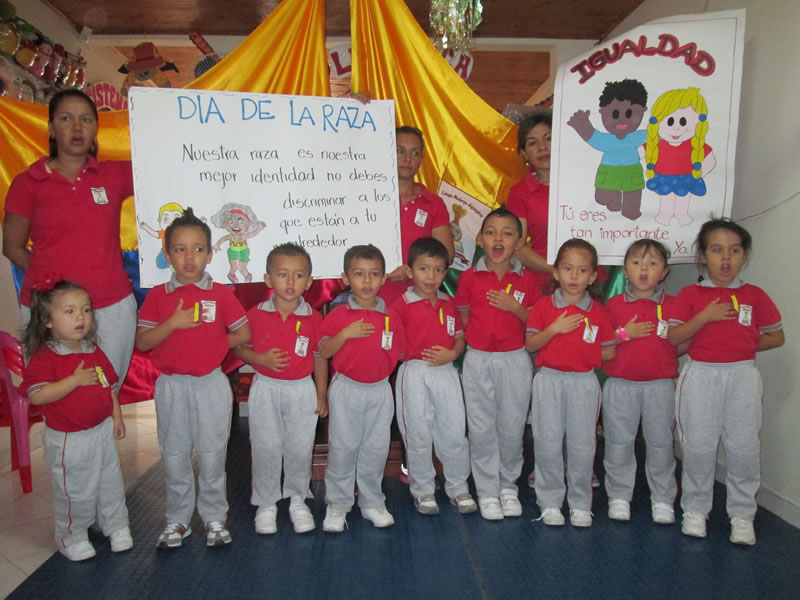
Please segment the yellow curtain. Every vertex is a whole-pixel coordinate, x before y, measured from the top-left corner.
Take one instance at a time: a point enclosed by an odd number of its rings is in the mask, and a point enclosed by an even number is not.
[[[516,126],[483,101],[455,72],[439,53],[420,27],[405,3],[395,0],[351,0],[352,74],[352,90],[377,99],[395,99],[398,125],[415,125],[425,133],[426,158],[419,172],[419,180],[435,192],[442,179],[492,207],[504,202],[510,187],[524,176],[525,171],[517,155]]]
[[[232,52],[210,70],[185,87],[195,89],[326,96],[330,95],[324,27],[324,0],[285,0]],[[0,169],[0,218],[4,217],[5,196],[13,178],[48,151],[47,107],[0,97]],[[98,139],[101,159],[130,159],[130,145],[127,110],[100,113]],[[123,206],[121,237],[122,250],[137,249],[136,224],[132,199],[128,199]]]

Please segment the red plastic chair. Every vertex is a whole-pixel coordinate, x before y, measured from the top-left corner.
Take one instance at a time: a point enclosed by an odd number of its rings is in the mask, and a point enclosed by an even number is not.
[[[18,388],[14,386],[11,376],[12,372],[21,376],[24,368],[24,360],[20,342],[9,333],[0,331],[0,426],[10,426],[11,456],[12,470],[18,470],[24,494],[32,492],[32,478],[31,473],[29,428],[33,423],[42,421],[42,417],[37,407],[31,407],[28,398],[19,392]]]

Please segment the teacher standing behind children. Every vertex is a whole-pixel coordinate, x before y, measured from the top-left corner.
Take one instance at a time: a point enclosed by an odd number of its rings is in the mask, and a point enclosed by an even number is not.
[[[22,326],[28,323],[31,287],[34,283],[50,278],[76,281],[87,290],[96,313],[98,343],[111,362],[120,380],[124,380],[132,353],[136,322],[136,305],[130,280],[123,267],[120,249],[120,217],[122,201],[133,194],[132,171],[129,161],[97,161],[97,109],[90,98],[78,90],[70,89],[57,93],[49,103],[49,156],[41,158],[13,180],[6,197],[3,236],[3,254],[25,274],[20,296]],[[29,237],[33,243],[32,253],[26,248]]]

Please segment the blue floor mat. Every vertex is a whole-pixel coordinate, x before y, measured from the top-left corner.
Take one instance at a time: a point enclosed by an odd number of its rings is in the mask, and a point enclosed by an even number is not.
[[[588,529],[546,527],[536,520],[540,514],[533,493],[521,479],[522,517],[498,522],[485,521],[477,514],[460,516],[440,490],[437,495],[442,514],[431,518],[416,514],[406,486],[396,479],[383,482],[389,508],[396,520],[396,526],[379,531],[361,517],[357,507],[348,516],[348,528],[343,534],[324,534],[320,528],[324,514],[324,487],[320,481],[311,484],[315,498],[309,501],[318,529],[305,535],[294,534],[288,515],[288,500],[279,503],[278,534],[260,537],[253,530],[254,507],[250,505],[250,459],[247,420],[234,418],[227,463],[232,545],[221,549],[206,549],[201,521],[195,516],[192,534],[179,550],[157,551],[154,544],[164,524],[164,487],[162,466],[157,462],[127,490],[134,549],[122,554],[112,555],[108,541],[96,531],[91,533],[98,557],[83,563],[72,563],[56,553],[8,597],[13,599],[76,598],[150,599],[241,598],[409,599],[534,598],[685,599],[800,598],[800,531],[761,508],[756,518],[757,546],[738,547],[728,542],[729,526],[724,512],[725,490],[716,484],[714,509],[709,518],[707,539],[688,538],[680,533],[680,525],[660,526],[651,523],[644,473],[640,467],[630,523],[611,522],[607,517],[607,499],[602,487],[594,493],[594,525]],[[530,433],[526,437],[526,456],[530,455]],[[597,459],[598,475],[602,476],[602,460]]]

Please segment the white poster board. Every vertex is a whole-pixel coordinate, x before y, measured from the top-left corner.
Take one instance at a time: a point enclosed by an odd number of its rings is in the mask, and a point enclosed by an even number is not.
[[[559,66],[554,93],[552,161],[548,239],[548,262],[553,262],[560,244],[574,237],[586,239],[597,248],[601,264],[621,264],[628,245],[640,238],[661,240],[672,254],[671,262],[694,262],[696,253],[692,246],[701,224],[711,217],[730,216],[734,185],[734,162],[737,135],[744,35],[745,10],[678,16],[651,22],[603,43]],[[626,123],[614,119],[614,109],[624,116],[632,107],[634,118]],[[637,98],[647,97],[644,108]]]
[[[345,250],[354,245],[371,243],[381,249],[388,264],[402,264],[398,203],[394,105],[392,101],[374,101],[366,105],[351,99],[133,87],[129,97],[130,127],[142,287],[152,287],[168,280],[171,272],[162,255],[163,229],[188,206],[210,225],[215,254],[207,270],[216,281],[237,283],[262,280],[267,253],[277,244],[294,241],[307,249],[312,258],[314,278],[339,278]]]

